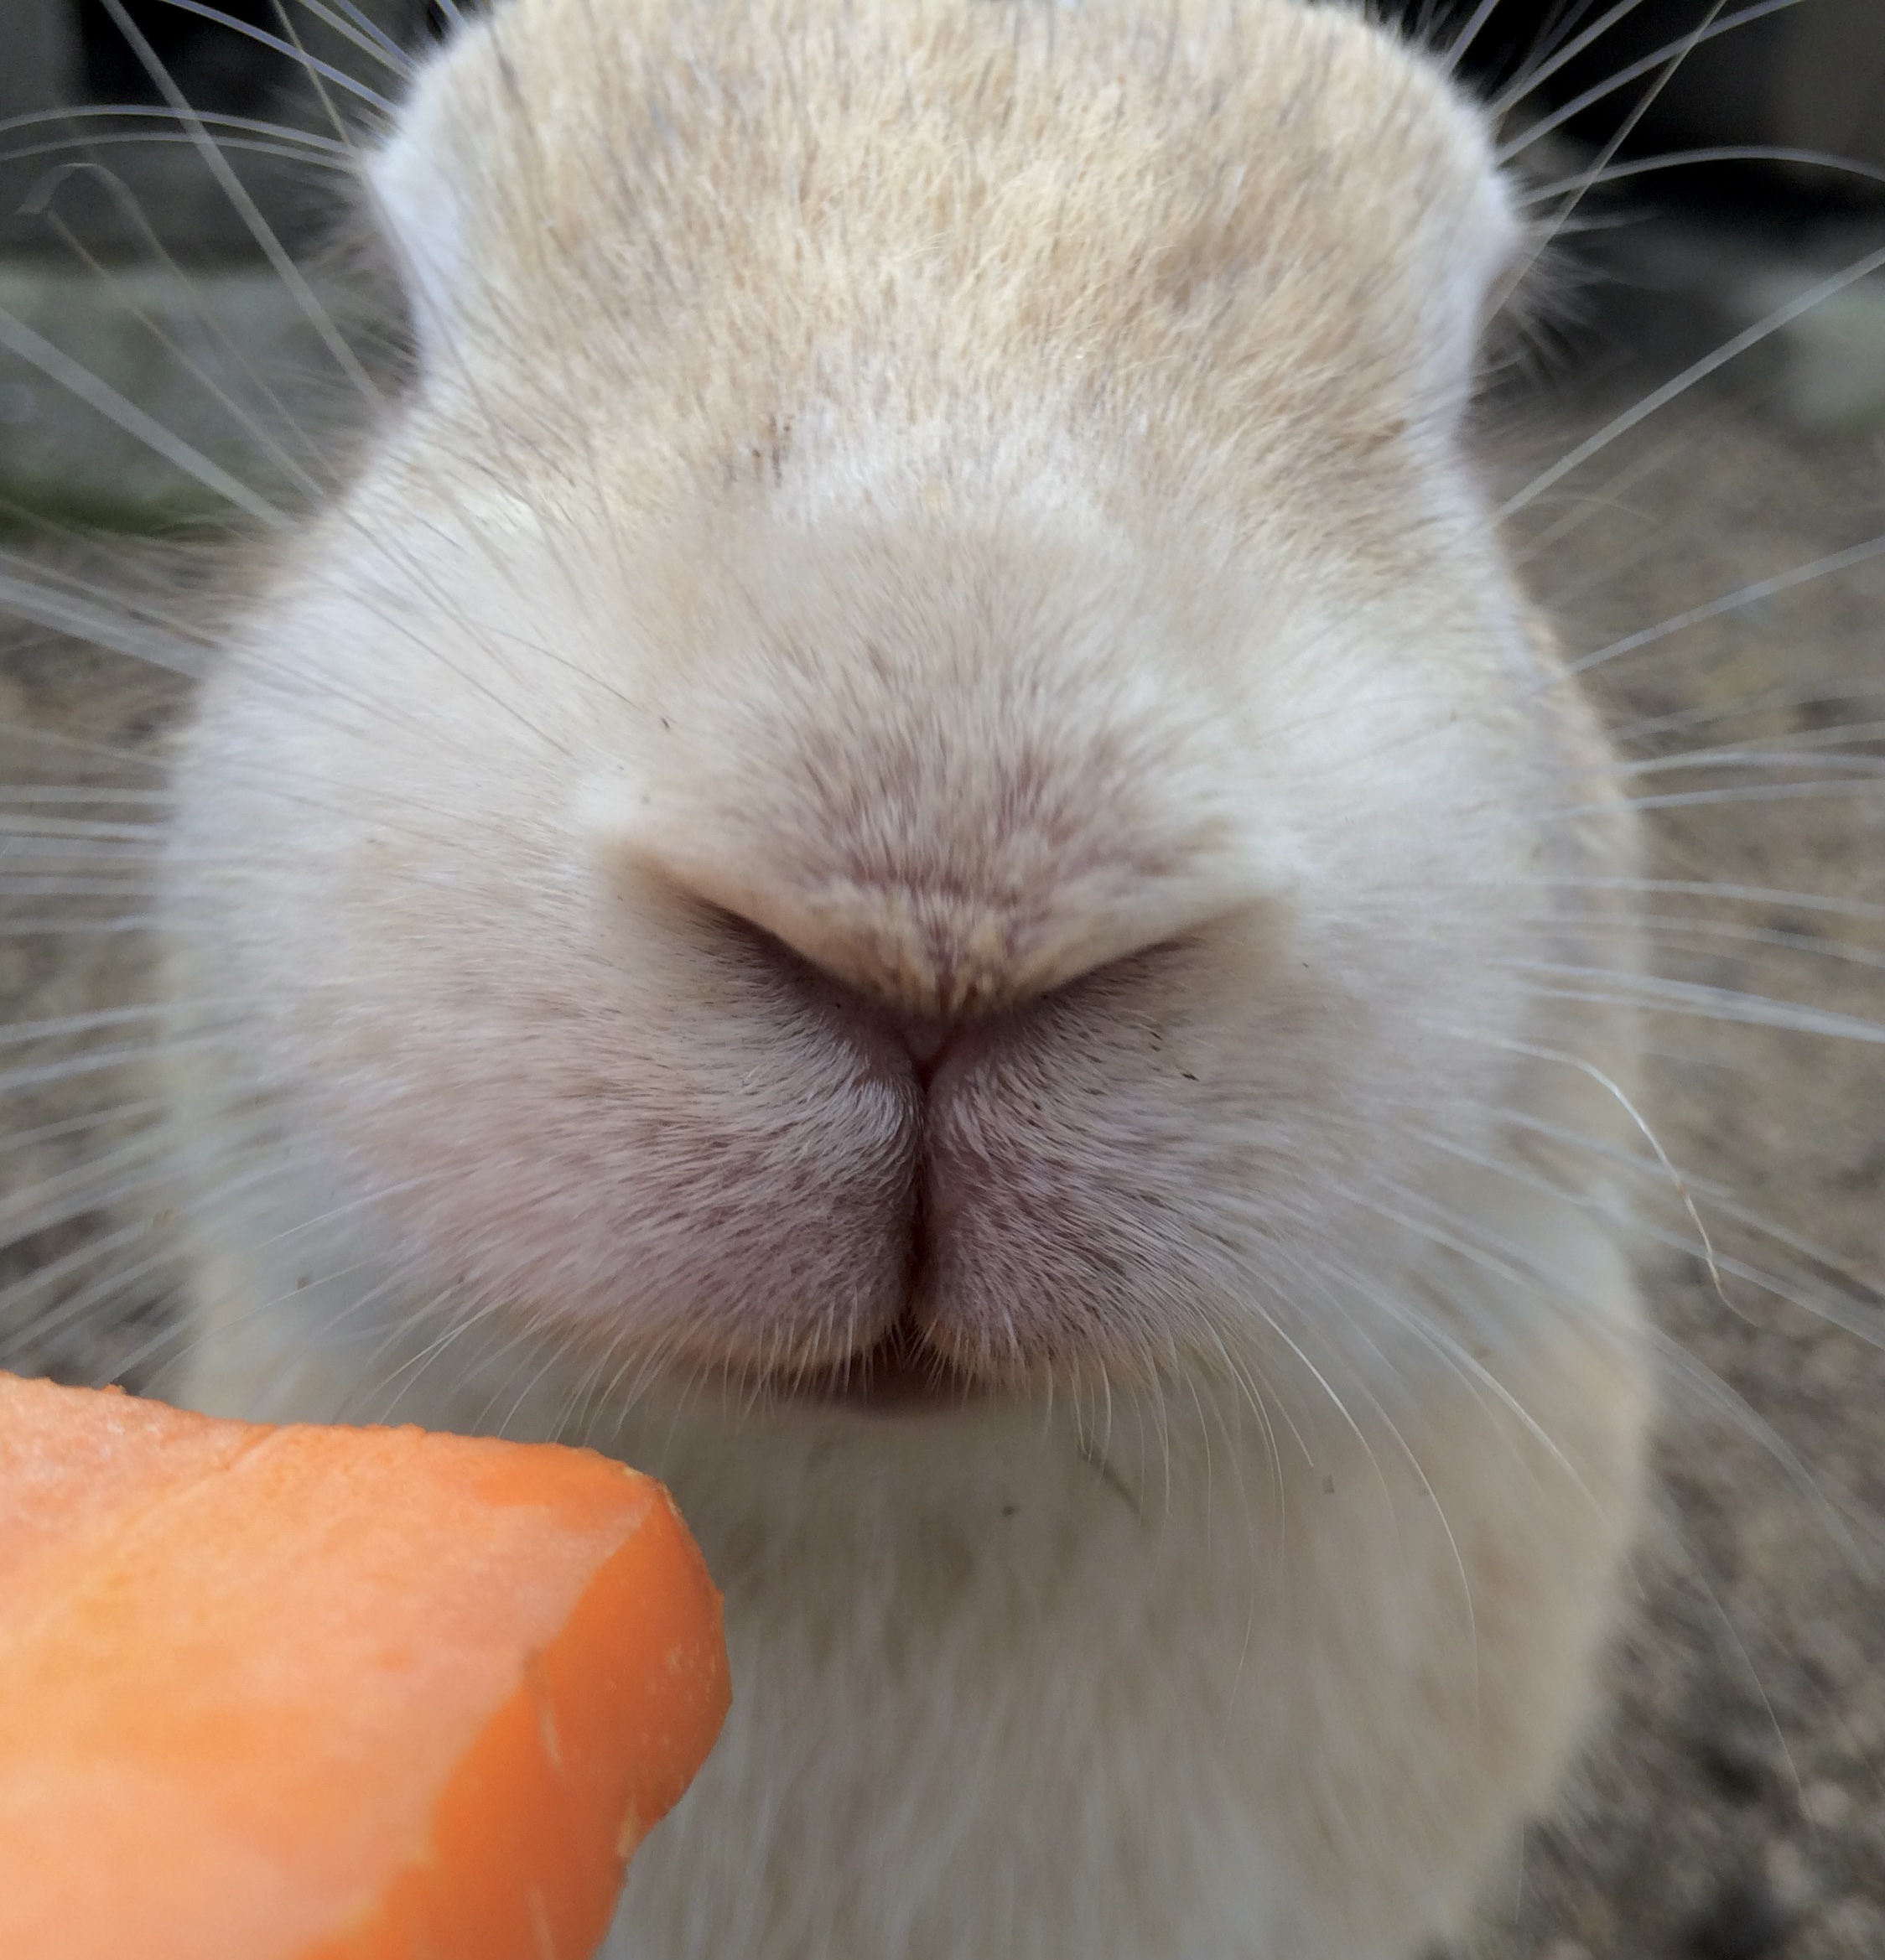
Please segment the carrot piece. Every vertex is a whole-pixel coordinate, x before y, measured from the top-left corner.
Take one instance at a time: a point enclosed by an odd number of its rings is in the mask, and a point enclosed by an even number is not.
[[[730,1697],[717,1591],[662,1486],[592,1452],[401,1430],[270,1428],[213,1420],[127,1397],[0,1376],[0,1954],[96,1960],[579,1960],[605,1932],[627,1856],[690,1781],[718,1733]]]

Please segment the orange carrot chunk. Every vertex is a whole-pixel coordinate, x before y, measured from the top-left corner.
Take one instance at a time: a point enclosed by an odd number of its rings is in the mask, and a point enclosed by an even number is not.
[[[0,1955],[84,1960],[582,1960],[605,1932],[627,1857],[691,1781],[717,1734],[730,1700],[718,1592],[662,1488],[593,1452],[402,1430],[257,1426],[214,1420],[127,1397],[0,1376]]]

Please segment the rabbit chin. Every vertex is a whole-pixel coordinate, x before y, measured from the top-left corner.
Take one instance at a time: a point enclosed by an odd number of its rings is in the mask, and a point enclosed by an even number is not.
[[[1398,1350],[1394,1378],[1317,1383],[1278,1356],[1094,1392],[934,1397],[891,1420],[854,1399],[782,1396],[686,1369],[604,1382],[560,1348],[468,1333],[428,1364],[427,1345],[392,1349],[333,1309],[386,1282],[387,1270],[314,1283],[269,1314],[252,1306],[293,1274],[210,1268],[198,1398],[231,1400],[251,1413],[392,1416],[523,1434],[579,1433],[662,1476],[674,1491],[726,1596],[736,1696],[725,1736],[693,1791],[640,1853],[611,1952],[645,1960],[763,1954],[788,1960],[1144,1959],[1147,1954],[1398,1959],[1459,1926],[1519,1818],[1543,1798],[1586,1714],[1591,1674],[1636,1507],[1645,1391],[1633,1287],[1611,1236],[1583,1205],[1510,1186],[1481,1221],[1563,1289],[1555,1311],[1509,1269],[1410,1241],[1384,1278],[1430,1315],[1429,1340]]]

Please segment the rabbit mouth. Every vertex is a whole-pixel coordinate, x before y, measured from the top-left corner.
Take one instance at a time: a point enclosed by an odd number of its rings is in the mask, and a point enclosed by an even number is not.
[[[926,1336],[912,1314],[907,1313],[875,1345],[819,1370],[781,1380],[779,1392],[795,1401],[850,1407],[880,1414],[948,1409],[984,1397],[990,1387],[950,1361]]]

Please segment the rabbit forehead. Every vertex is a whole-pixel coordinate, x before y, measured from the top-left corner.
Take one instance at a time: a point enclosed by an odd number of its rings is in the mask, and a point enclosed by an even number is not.
[[[906,405],[962,389],[1013,399],[1057,394],[1130,422],[1147,383],[1202,428],[1312,416],[1325,469],[1400,417],[1450,416],[1464,392],[1486,294],[1516,235],[1481,121],[1427,62],[1345,11],[1267,0],[1244,8],[1091,6],[1047,14],[1012,7],[763,0],[748,8],[512,0],[428,69],[369,176],[410,278],[432,362],[428,385],[487,414],[496,402],[574,437],[620,406],[645,445],[716,469],[794,399],[827,386],[849,394],[888,353]]]

